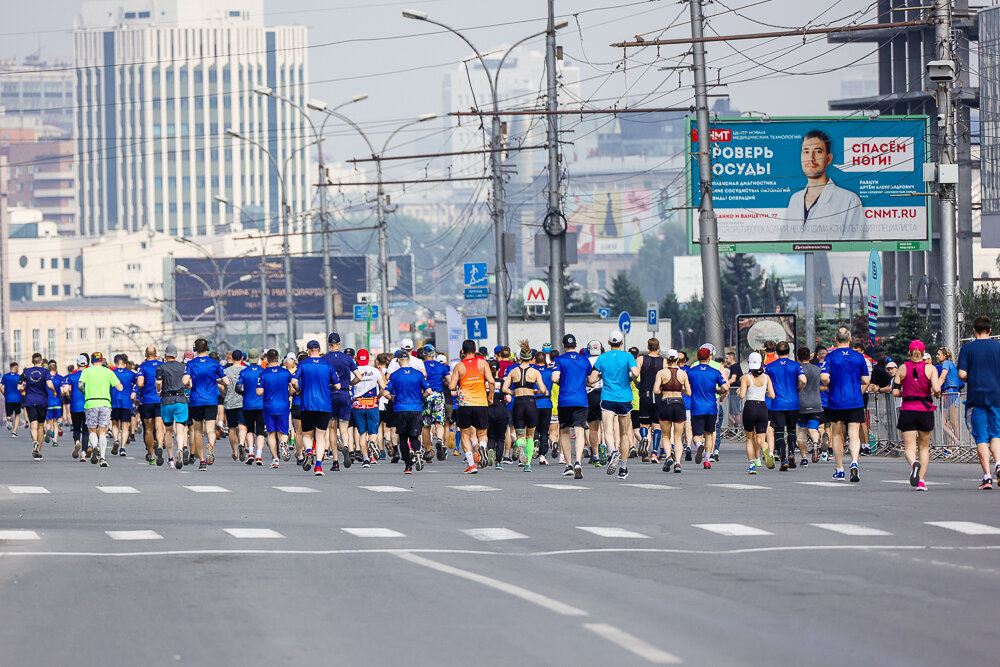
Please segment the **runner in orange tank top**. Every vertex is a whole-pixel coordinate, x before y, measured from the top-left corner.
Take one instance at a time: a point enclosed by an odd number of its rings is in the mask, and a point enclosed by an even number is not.
[[[455,413],[455,421],[461,432],[461,440],[467,463],[466,473],[473,474],[477,472],[479,467],[485,467],[487,463],[486,446],[487,442],[488,406],[492,399],[494,379],[486,361],[476,357],[476,345],[474,340],[465,340],[462,345],[461,360],[454,368],[449,378],[449,390],[457,393],[458,407]]]

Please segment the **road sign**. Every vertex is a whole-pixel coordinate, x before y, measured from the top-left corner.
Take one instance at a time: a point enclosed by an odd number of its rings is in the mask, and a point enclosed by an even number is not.
[[[647,302],[646,306],[647,312],[647,327],[650,332],[656,332],[659,330],[658,319],[658,306],[657,302],[653,301],[651,302]]]
[[[372,292],[358,292],[357,297],[357,302],[361,304],[370,303],[374,303],[377,298],[376,293]]]
[[[547,306],[549,299],[549,289],[547,285],[543,280],[533,279],[527,282],[522,289],[522,296],[525,306]]]
[[[601,319],[609,319],[611,314],[610,308],[602,308],[604,307],[598,309],[598,314]]]
[[[365,322],[368,318],[368,311],[370,307],[371,314],[370,312],[371,319],[377,319],[379,314],[379,308],[378,304],[372,304],[357,304],[354,306],[353,319],[358,322]]]
[[[623,334],[627,335],[630,333],[631,325],[631,318],[628,312],[622,312],[618,318],[618,325]]]
[[[476,287],[474,288],[466,287],[464,291],[464,299],[489,299],[489,294],[488,287]]]
[[[467,318],[466,322],[467,328],[467,338],[474,340],[482,340],[486,338],[487,324],[487,317],[477,317],[475,318]]]
[[[464,285],[465,299],[488,299],[489,295],[488,286],[488,275],[486,262],[468,262],[464,264]]]

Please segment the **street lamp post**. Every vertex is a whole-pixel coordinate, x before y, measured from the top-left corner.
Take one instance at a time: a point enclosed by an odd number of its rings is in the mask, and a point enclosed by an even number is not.
[[[211,294],[214,290],[213,305],[215,317],[215,337],[218,350],[221,354],[228,350],[228,342],[226,338],[225,319],[225,305],[224,294],[227,289],[237,284],[251,280],[252,276],[248,274],[243,275],[228,284],[225,283],[225,275],[230,263],[238,258],[231,258],[224,263],[221,268],[215,258],[210,255],[195,243],[183,237],[177,237],[177,241],[197,248],[203,252],[212,265],[216,278],[217,285],[213,288],[209,283],[183,265],[175,267],[175,273],[193,278],[198,281]],[[207,309],[203,314],[208,313]]]
[[[261,338],[262,342],[261,346],[262,350],[267,348],[268,323],[268,304],[267,281],[266,246],[266,242],[263,230],[261,230],[260,281],[261,303]],[[242,215],[243,209],[234,205],[225,198],[219,195],[214,195],[214,200],[224,205],[237,209]]]

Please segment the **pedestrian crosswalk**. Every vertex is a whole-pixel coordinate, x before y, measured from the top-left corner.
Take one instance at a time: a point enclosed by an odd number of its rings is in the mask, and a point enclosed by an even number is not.
[[[104,531],[112,539],[118,541],[160,540],[164,538],[154,530],[121,530],[119,531]]]

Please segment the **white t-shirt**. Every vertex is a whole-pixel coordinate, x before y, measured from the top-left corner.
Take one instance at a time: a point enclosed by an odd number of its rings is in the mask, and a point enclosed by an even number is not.
[[[418,370],[426,376],[426,372],[423,361],[420,359],[411,355],[409,365]],[[398,360],[393,358],[387,368],[387,375],[391,375],[394,371],[399,369],[400,367]]]
[[[378,378],[381,377],[381,371],[374,367],[370,366],[359,366],[358,370],[361,380],[356,384],[352,386],[352,394],[355,399],[378,387]]]

